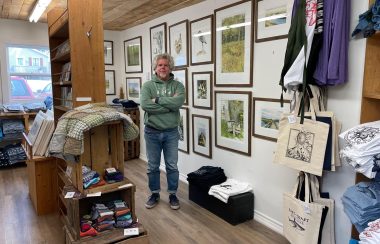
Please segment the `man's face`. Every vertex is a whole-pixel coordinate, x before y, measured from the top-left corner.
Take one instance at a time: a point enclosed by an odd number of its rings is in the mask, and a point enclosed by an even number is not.
[[[157,66],[155,70],[156,74],[158,78],[165,81],[169,79],[170,70],[169,65],[169,61],[165,59],[159,59],[157,63]]]

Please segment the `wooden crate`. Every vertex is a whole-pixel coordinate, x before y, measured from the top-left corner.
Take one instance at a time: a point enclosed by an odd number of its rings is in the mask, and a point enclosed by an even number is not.
[[[87,244],[111,243],[124,244],[149,244],[149,237],[147,232],[141,225],[139,228],[139,233],[141,233],[137,236],[132,236],[128,237],[124,236],[123,229],[118,229],[103,235],[102,236],[88,237],[81,238],[81,240],[74,240],[74,239],[71,233],[67,227],[68,226],[64,226],[65,238],[65,244],[80,244],[78,243]]]
[[[33,149],[31,144],[26,134],[23,132],[23,142],[22,144],[26,152],[27,156],[27,168],[28,174],[29,194],[33,204],[33,206],[37,214],[37,215],[41,215],[51,213],[57,211],[57,175],[56,158],[52,157],[48,157],[34,156],[32,154]]]
[[[134,140],[126,142],[125,140],[124,145],[124,161],[129,160],[137,158],[139,158],[140,154],[140,136],[139,136]],[[140,127],[140,113],[139,108],[135,108],[131,109],[124,108],[124,113],[130,116],[133,122],[139,127]]]
[[[117,122],[112,122],[101,125],[94,128],[84,134],[84,153],[81,155],[78,163],[70,162],[67,161],[67,167],[71,167],[71,173],[69,177],[70,182],[81,192],[86,194],[88,193],[101,192],[109,190],[128,183],[127,181],[122,181],[93,188],[85,189],[83,187],[82,166],[85,165],[98,172],[103,177],[106,168],[114,167],[124,174],[124,158],[123,135],[123,126],[122,121],[115,121]]]
[[[131,182],[131,186],[129,187],[119,189],[117,188],[106,192],[102,192],[101,196],[93,197],[86,197],[82,194],[81,196],[75,198],[67,199],[67,216],[63,218],[65,224],[72,236],[73,240],[86,240],[86,238],[80,238],[80,218],[85,215],[90,214],[92,205],[95,203],[106,203],[111,201],[120,199],[125,201],[128,205],[130,209],[133,221],[136,221],[137,219],[135,212],[135,186]],[[98,234],[98,237],[106,236],[110,235],[110,232],[116,232],[123,229],[113,229],[115,230],[105,231]]]

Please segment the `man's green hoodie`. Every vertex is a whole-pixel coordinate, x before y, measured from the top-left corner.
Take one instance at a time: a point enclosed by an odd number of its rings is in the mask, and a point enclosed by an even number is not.
[[[141,108],[145,111],[144,118],[144,124],[154,128],[158,130],[164,130],[174,128],[178,126],[180,118],[179,112],[179,108],[183,105],[185,98],[185,91],[184,87],[182,83],[174,79],[174,75],[170,73],[170,77],[168,81],[163,81],[159,79],[156,75],[153,75],[152,80],[145,82],[142,87],[141,92]]]

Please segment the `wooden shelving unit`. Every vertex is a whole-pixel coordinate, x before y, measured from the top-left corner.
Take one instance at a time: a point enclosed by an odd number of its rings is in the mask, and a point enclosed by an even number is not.
[[[376,32],[371,38],[370,36],[367,40],[364,73],[363,88],[361,110],[360,119],[360,123],[365,123],[380,120],[380,57],[380,32]],[[357,173],[355,180],[356,183],[364,181],[371,181],[362,174]],[[352,238],[358,239],[359,234],[354,226],[352,228]],[[370,6],[375,1],[370,0]]]

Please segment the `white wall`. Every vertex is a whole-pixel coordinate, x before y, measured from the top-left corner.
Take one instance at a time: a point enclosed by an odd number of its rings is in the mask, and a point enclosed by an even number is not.
[[[0,37],[0,83],[1,93],[0,95],[1,103],[6,103],[9,98],[8,87],[8,83],[7,61],[6,46],[10,44],[25,45],[33,45],[38,46],[49,47],[48,34],[48,29],[47,24],[41,23],[31,23],[24,21],[0,19],[0,28],[1,32]]]
[[[248,182],[254,187],[255,201],[255,218],[278,232],[282,232],[282,193],[290,191],[295,181],[297,172],[291,169],[273,164],[272,161],[276,143],[252,137],[252,156],[248,157],[226,151],[215,147],[215,143],[213,138],[213,159],[208,159],[192,153],[192,143],[190,139],[190,154],[179,153],[179,168],[182,179],[186,179],[186,174],[195,170],[204,165],[221,166],[225,171],[227,176]],[[365,40],[358,40],[350,40],[349,51],[349,79],[347,84],[337,87],[329,88],[328,109],[335,112],[338,119],[343,122],[343,131],[359,123],[360,105],[364,60]],[[280,90],[278,83],[283,62],[287,39],[258,43],[254,43],[254,83],[253,88],[242,88],[238,90],[253,91],[253,97],[279,98]],[[142,35],[143,63],[143,74],[136,74],[145,82],[150,70],[149,28],[166,21],[168,27],[186,18],[190,21],[214,13],[214,9],[235,2],[235,0],[209,0],[158,18],[149,22],[121,32],[122,41]],[[351,223],[344,213],[340,198],[347,187],[354,185],[354,173],[351,167],[345,165],[334,172],[324,173],[322,191],[330,191],[330,196],[336,200],[335,217],[336,239],[338,244],[348,243],[350,237]],[[359,15],[369,7],[367,1],[352,1],[351,16],[351,32],[355,26]],[[188,67],[189,97],[189,104],[192,104],[191,87],[191,73],[198,71],[213,71],[213,65],[204,65],[202,66],[192,66]],[[214,111],[196,109],[189,106],[190,114],[199,114],[211,116],[213,120],[211,124],[214,128]],[[141,158],[146,159],[146,151],[144,139],[142,135],[141,140]],[[215,90],[236,90],[228,88],[215,88]],[[127,76],[122,69],[123,80]],[[143,112],[140,117],[143,119]]]

